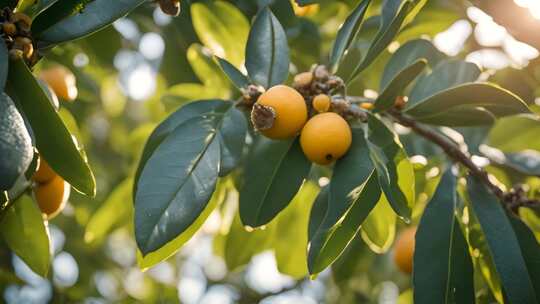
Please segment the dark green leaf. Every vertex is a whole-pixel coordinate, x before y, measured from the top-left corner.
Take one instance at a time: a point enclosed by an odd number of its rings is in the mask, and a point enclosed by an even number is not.
[[[408,106],[410,108],[439,93],[446,90],[469,82],[473,82],[477,80],[481,72],[476,64],[459,60],[454,59],[442,61],[434,67],[431,73],[419,78],[409,95]]]
[[[353,199],[351,206],[337,223],[329,229],[319,228],[314,238],[310,243],[308,257],[308,263],[311,274],[316,274],[322,271],[336,260],[355,237],[360,229],[361,224],[363,222],[379,200],[381,195],[381,190],[377,180],[377,174],[373,170],[370,178],[364,183],[355,189],[350,195]],[[329,208],[333,205],[329,202]]]
[[[0,91],[3,91],[5,87],[7,79],[9,62],[8,50],[3,39],[0,39]]]
[[[186,120],[160,142],[152,142],[158,145],[146,162],[140,174],[135,197],[135,230],[138,247],[144,255],[156,250],[165,245],[191,226],[205,208],[215,188],[219,172],[221,155],[220,139],[224,118],[231,108],[231,103],[216,101],[208,101],[222,104],[212,112]],[[165,132],[170,125],[165,124],[160,131]],[[167,122],[174,125],[175,121],[171,119]]]
[[[328,206],[329,190],[329,186],[324,186],[326,187],[322,188],[314,202],[310,211],[310,216],[308,228],[308,241],[312,241],[314,237],[322,223],[327,212]]]
[[[101,29],[127,14],[132,10],[148,0],[118,0],[114,1],[106,0],[95,0],[81,6],[81,1],[77,1],[77,7],[75,7],[75,14],[71,11],[67,18],[60,19],[52,25],[48,27],[41,27],[36,37],[42,44],[47,45],[56,44],[83,37]],[[43,18],[44,22],[50,22],[48,14],[46,12],[40,15],[39,19]],[[65,6],[65,2],[63,1],[55,4],[49,9],[53,9],[57,6]],[[39,22],[37,24],[33,26],[39,26]]]
[[[516,95],[504,89],[492,84],[486,83],[471,83],[457,86],[437,93],[417,103],[406,111],[407,114],[414,116],[417,120],[434,124],[443,124],[453,126],[465,125],[458,118],[453,124],[450,118],[456,118],[456,113],[460,113],[474,112],[479,107],[483,108],[496,117],[501,117],[505,116],[530,112],[526,104]],[[477,123],[483,123],[482,118]],[[468,124],[475,122],[468,120]]]
[[[53,169],[77,190],[83,193],[91,196],[95,195],[96,188],[93,174],[88,164],[81,154],[73,140],[71,135],[52,105],[47,96],[28,68],[22,60],[10,61],[9,74],[10,75],[8,84],[11,89],[10,93],[20,105],[31,126],[36,138],[36,145],[39,151]]]
[[[337,34],[332,50],[330,54],[330,59],[329,66],[331,71],[336,72],[339,65],[341,61],[342,56],[347,50],[353,41],[361,26],[366,12],[371,0],[362,0],[358,5],[347,18],[340,28]]]
[[[287,43],[287,37],[281,25],[277,19],[268,8],[264,8],[256,16],[249,34],[246,51],[246,67],[249,75],[252,80],[266,88],[283,83],[286,79],[288,75],[289,63],[289,49]]]
[[[233,105],[223,118],[222,126],[219,133],[221,146],[221,160],[219,172],[219,176],[225,176],[236,168],[242,156],[248,126],[244,114],[238,110]]]
[[[491,193],[485,187],[481,182],[470,176],[467,180],[467,187],[472,206],[484,233],[498,273],[500,277],[505,293],[510,303],[537,303],[535,292],[516,236],[512,228],[510,221],[501,205],[500,201]]]
[[[410,220],[412,206],[414,205],[414,174],[413,169],[396,135],[381,121],[373,115],[369,115],[368,120],[368,126],[367,141],[370,152],[370,156],[375,166],[381,187],[390,204],[396,213],[406,221]]]
[[[224,59],[217,57],[219,63],[221,68],[226,75],[227,75],[230,80],[238,89],[242,89],[248,86],[249,84],[249,80],[246,76],[230,63]]]
[[[304,155],[297,139],[293,139],[285,141],[273,141],[260,136],[252,150],[246,164],[245,175],[245,182],[240,191],[240,215],[243,224],[253,227],[258,227],[267,224],[282,210],[288,205],[300,188],[312,165]]]
[[[456,188],[457,184],[456,176],[452,172],[452,168],[449,168],[442,177],[433,198],[428,204],[421,219],[416,235],[416,241],[414,255],[413,285],[414,289],[414,303],[475,303],[473,275],[473,267],[467,244],[456,216],[456,211],[458,200]]]
[[[382,88],[381,92],[375,102],[375,111],[382,111],[386,110],[390,108],[394,105],[396,97],[398,97],[405,89],[424,69],[428,62],[424,59],[420,59],[402,70],[391,80],[386,87]]]
[[[44,223],[42,215],[36,203],[28,195],[23,195],[8,209],[0,222],[0,232],[3,238],[13,252],[17,254],[34,272],[41,276],[46,277],[49,269],[50,260],[49,238],[47,229]]]
[[[532,283],[535,288],[536,294],[536,298],[539,299],[540,297],[540,246],[534,235],[530,229],[520,220],[510,215],[509,217],[515,233],[519,242],[524,259],[527,266],[528,271]]]
[[[444,54],[437,50],[433,44],[429,41],[424,39],[416,39],[408,42],[403,45],[394,53],[384,69],[384,72],[380,84],[381,88],[387,87],[392,80],[403,70],[419,60],[420,59],[426,59],[429,66],[434,67],[444,56]]]
[[[33,152],[31,139],[26,127],[22,116],[21,116],[11,98],[4,93],[0,93],[0,156],[0,191],[6,191],[11,188],[19,177],[25,173],[33,158]]]

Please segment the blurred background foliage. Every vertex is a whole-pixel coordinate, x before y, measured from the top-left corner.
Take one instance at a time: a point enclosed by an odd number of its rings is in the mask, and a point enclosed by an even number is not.
[[[175,19],[165,15],[154,5],[148,3],[104,30],[84,39],[55,48],[35,67],[37,71],[60,63],[76,73],[79,94],[77,102],[62,104],[61,117],[84,145],[97,180],[98,191],[95,200],[73,192],[64,213],[49,223],[49,232],[54,245],[54,262],[48,278],[37,277],[18,257],[1,249],[0,284],[4,301],[14,303],[80,302],[85,303],[136,302],[161,303],[412,303],[411,278],[399,273],[392,261],[392,242],[404,223],[388,220],[383,207],[370,221],[371,228],[359,238],[331,268],[312,280],[306,279],[305,252],[307,222],[311,205],[320,187],[328,183],[326,169],[318,168],[287,210],[265,229],[250,233],[241,226],[236,210],[238,194],[234,185],[242,180],[240,175],[222,181],[213,199],[219,206],[180,252],[144,272],[138,267],[133,233],[132,180],[144,143],[155,126],[173,110],[192,100],[215,97],[236,98],[241,94],[232,87],[212,57],[217,54],[242,69],[250,21],[260,7],[270,5],[286,30],[291,50],[291,74],[307,70],[316,62],[324,63],[338,28],[357,1],[326,1],[308,10],[292,10],[288,0],[181,1],[181,15]],[[415,20],[407,25],[397,39],[350,88],[353,93],[372,97],[376,92],[384,65],[402,42],[419,37],[431,39],[441,52],[477,63],[483,70],[483,77],[517,93],[538,113],[540,70],[537,41],[502,15],[503,2],[517,7],[531,4],[514,23],[529,21],[528,33],[540,29],[540,9],[527,1],[459,1],[432,0],[427,3]],[[486,168],[508,187],[518,183],[526,184],[537,194],[540,190],[538,130],[526,124],[535,117],[504,118],[492,128],[442,128],[441,132],[467,145],[477,159],[494,159],[500,151],[516,157],[513,163],[492,163]],[[404,144],[415,165],[417,204],[414,211],[414,223],[418,220],[440,177],[442,159],[440,151],[420,138],[411,136],[403,129]],[[503,300],[489,260],[484,258],[485,249],[471,219],[468,238],[474,245],[474,263],[481,266],[475,275],[479,304]],[[355,47],[360,54],[378,27],[377,9],[381,1],[374,1]],[[540,241],[540,216],[526,209],[522,215]],[[351,51],[346,60],[357,60],[359,55]]]

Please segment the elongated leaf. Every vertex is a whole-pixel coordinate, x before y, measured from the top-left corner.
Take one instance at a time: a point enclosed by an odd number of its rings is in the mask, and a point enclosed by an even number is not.
[[[390,248],[394,240],[396,231],[396,220],[397,218],[384,194],[383,194],[361,226],[361,237],[371,250],[376,253],[381,254],[387,252]]]
[[[540,118],[535,115],[518,115],[497,120],[497,122],[490,131],[488,138],[488,144],[505,152],[516,152],[528,149],[540,151],[540,141],[536,140],[540,130]]]
[[[490,147],[486,146],[482,146],[481,152],[493,162],[499,165],[510,168],[527,175],[534,176],[540,176],[540,152],[533,150],[526,150],[518,152],[510,153],[505,153],[497,149]]]
[[[229,90],[230,86],[229,83],[220,72],[220,67],[213,59],[213,58],[204,47],[198,44],[192,44],[187,51],[187,58],[194,72],[207,89],[214,91],[216,95],[213,97],[228,98],[230,94]]]
[[[473,107],[463,106],[461,107],[455,107],[431,116],[419,118],[417,120],[427,124],[445,126],[460,127],[483,126],[493,124],[497,118],[484,107]]]
[[[298,140],[276,141],[269,140],[260,136],[247,161],[245,175],[245,182],[240,192],[240,215],[243,224],[253,227],[258,227],[267,224],[282,210],[288,205],[300,188],[312,165],[304,155],[300,147]]]
[[[456,211],[458,200],[456,188],[457,183],[456,177],[450,167],[442,177],[435,193],[425,210],[417,230],[414,257],[413,281],[414,291],[414,303],[475,303],[473,275],[473,267],[467,244],[456,217]]]
[[[106,0],[95,0],[83,5],[82,10],[78,6],[78,12],[62,20],[47,28],[45,28],[35,37],[42,43],[46,45],[56,44],[80,38],[99,30],[124,16],[137,7],[147,1],[145,0],[118,0],[114,1]],[[39,16],[45,18],[46,13]],[[59,2],[56,5],[65,4]]]
[[[134,193],[136,193],[138,185],[138,181],[147,161],[158,147],[176,127],[195,117],[200,117],[212,115],[226,111],[225,117],[223,119],[223,128],[217,131],[221,133],[222,146],[220,150],[222,154],[221,158],[222,162],[227,160],[227,165],[223,163],[220,166],[220,174],[223,175],[230,171],[231,159],[229,158],[234,156],[234,165],[237,164],[240,158],[247,128],[247,123],[242,115],[237,109],[231,108],[232,104],[227,101],[215,100],[203,100],[191,102],[170,115],[153,131],[147,141],[141,156],[137,170],[135,174]]]
[[[137,264],[143,271],[150,268],[174,255],[182,246],[192,238],[205,222],[214,210],[226,197],[228,186],[226,182],[219,182],[213,195],[207,205],[190,227],[159,249],[146,255],[143,257],[140,251],[137,251]]]
[[[233,65],[226,60],[219,57],[217,57],[217,59],[223,72],[226,74],[229,79],[238,89],[242,89],[247,87],[249,84],[249,79]]]
[[[322,271],[336,260],[355,237],[359,230],[362,223],[368,216],[371,211],[379,200],[381,195],[381,190],[379,186],[376,173],[372,171],[371,175],[367,181],[362,185],[361,189],[355,189],[355,198],[351,206],[337,224],[326,230],[319,229],[315,237],[310,243],[308,259],[310,274],[316,274]],[[328,208],[332,207],[331,202]]]
[[[287,38],[283,28],[277,19],[268,8],[264,8],[256,16],[249,34],[246,51],[246,67],[249,75],[252,80],[266,88],[283,83],[286,79],[288,75],[289,65],[289,49],[287,43]]]
[[[10,75],[9,81],[10,93],[20,105],[31,126],[36,139],[36,145],[39,151],[53,169],[77,190],[83,193],[91,196],[95,195],[96,188],[93,174],[88,164],[82,156],[73,140],[71,135],[45,94],[41,87],[22,60],[10,61],[9,73]]]
[[[33,156],[33,152],[31,139],[26,127],[22,116],[21,116],[11,98],[4,93],[0,93],[0,156],[0,191],[6,191],[14,185],[19,176],[23,175],[31,163]]]
[[[342,57],[352,43],[362,24],[364,16],[371,1],[372,0],[362,0],[358,5],[347,18],[340,28],[337,34],[332,50],[330,54],[330,59],[329,66],[331,71],[336,72]]]
[[[3,238],[13,252],[17,254],[33,271],[41,276],[46,277],[50,264],[50,259],[49,240],[47,228],[44,224],[41,212],[35,202],[28,195],[23,195],[7,210],[0,223],[0,232]]]
[[[414,174],[412,166],[407,157],[396,135],[381,121],[373,115],[368,116],[368,132],[366,133],[368,146],[370,151],[370,156],[375,166],[379,179],[379,183],[388,201],[396,213],[406,221],[410,219],[412,207],[414,204]]]
[[[517,238],[520,245],[521,249],[530,277],[533,286],[535,287],[536,297],[538,300],[540,296],[540,246],[531,230],[520,220],[512,216],[509,216],[512,225]]]
[[[278,270],[282,273],[289,275],[296,279],[300,279],[304,277],[308,274],[307,259],[308,231],[309,211],[320,189],[313,182],[306,182],[291,202],[288,207],[281,212],[276,219],[276,228],[274,246],[275,254]]]
[[[181,83],[172,86],[168,88],[161,98],[161,101],[165,107],[166,111],[173,111],[178,110],[178,108],[192,102],[192,101],[202,99],[210,99],[214,98],[219,95],[219,92],[210,87],[207,87],[201,84],[197,83]]]
[[[419,79],[413,88],[409,96],[408,107],[412,107],[432,96],[436,95],[438,93],[446,90],[466,83],[473,82],[477,80],[481,72],[477,65],[475,64],[454,59],[442,61],[434,67],[431,73],[424,76]]]
[[[382,10],[380,27],[367,52],[359,65],[355,68],[347,82],[351,82],[357,75],[371,64],[383,51],[392,41],[399,31],[406,19],[413,9],[419,2],[415,2],[408,0],[402,1],[385,1]]]
[[[329,193],[329,188],[330,187],[326,186],[322,188],[314,202],[310,211],[310,215],[308,227],[308,241],[312,241],[322,223],[327,212],[328,207]]]
[[[498,273],[508,300],[512,303],[537,303],[535,292],[520,248],[518,240],[513,230],[509,219],[497,198],[487,190],[482,183],[470,176],[467,180],[467,187],[472,206],[484,233]]]
[[[530,113],[530,111],[525,103],[516,95],[504,89],[492,84],[486,83],[474,83],[460,85],[440,92],[417,103],[405,112],[413,116],[420,121],[428,121],[431,123],[438,123],[431,118],[436,117],[441,120],[445,118],[448,123],[445,113],[452,110],[464,111],[480,107],[484,108],[496,117],[502,117],[517,114],[526,113]],[[455,114],[449,114],[451,118]],[[458,120],[456,125],[460,125]]]
[[[253,256],[267,249],[271,249],[272,242],[275,236],[275,225],[268,225],[262,229],[248,230],[243,226],[239,216],[237,214],[234,219],[225,240],[224,253],[224,259],[230,272],[238,270],[249,262]]]
[[[157,148],[148,160],[141,173],[135,197],[135,232],[137,244],[143,255],[157,250],[188,229],[205,209],[215,188],[218,176],[220,160],[220,144],[218,131],[221,127],[224,113],[231,107],[224,103],[219,112],[210,115],[193,118],[178,126]]]
[[[100,207],[91,217],[86,226],[84,238],[86,243],[101,243],[110,231],[119,224],[125,223],[128,219],[132,217],[132,207],[131,203],[133,200],[132,193],[133,179],[129,178],[119,184]]]
[[[3,39],[0,39],[0,90],[3,91],[5,87],[7,79],[9,62],[8,52],[7,48]]]
[[[427,61],[423,59],[420,59],[409,66],[405,68],[396,75],[387,86],[382,89],[381,93],[378,97],[375,102],[375,111],[382,111],[386,110],[390,108],[394,105],[396,97],[398,97],[403,91],[424,69],[427,64]]]
[[[421,59],[425,59],[430,67],[434,67],[444,56],[430,41],[423,39],[415,39],[403,44],[393,55],[385,67],[382,78],[381,77],[380,87],[383,88],[387,87],[392,80],[402,71],[416,62]]]
[[[214,2],[196,3],[191,4],[191,16],[195,32],[204,45],[211,50],[213,54],[225,58],[235,66],[240,67],[244,60],[244,55],[249,29],[249,22],[239,9],[232,4],[224,1],[212,1]]]

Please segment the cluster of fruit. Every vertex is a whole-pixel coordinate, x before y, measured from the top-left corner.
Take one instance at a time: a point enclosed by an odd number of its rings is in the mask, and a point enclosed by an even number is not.
[[[34,197],[41,211],[47,219],[53,218],[63,210],[70,194],[70,185],[52,169],[44,158],[40,156],[38,168],[31,179],[35,182],[33,189]],[[53,105],[58,109],[59,105],[54,103],[54,99],[58,102],[57,96],[63,100],[72,101],[77,97],[76,79],[74,74],[69,70],[62,66],[54,66],[41,72],[39,77],[47,87],[51,89]]]
[[[9,50],[9,54],[12,59],[19,59],[24,58],[29,64],[31,66],[39,60],[38,53],[34,51],[34,46],[31,35],[31,23],[32,21],[30,17],[22,13],[14,13],[8,8],[4,8],[0,13],[0,25],[2,37],[6,45]]]

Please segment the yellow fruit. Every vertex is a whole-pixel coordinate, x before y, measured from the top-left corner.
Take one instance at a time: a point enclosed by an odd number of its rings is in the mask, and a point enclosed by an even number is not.
[[[303,6],[299,6],[295,1],[291,0],[293,7],[295,15],[299,16],[300,17],[307,16],[315,14],[318,10],[319,9],[319,5],[318,4],[314,4]]]
[[[374,108],[374,104],[372,103],[366,102],[364,102],[360,104],[360,107],[366,110],[372,110]]]
[[[61,212],[65,206],[70,193],[70,188],[69,184],[64,181],[60,176],[56,175],[52,180],[48,182],[43,184],[39,184],[34,190],[35,198],[37,202],[42,213],[46,215],[47,219],[51,219]]]
[[[405,273],[410,274],[413,269],[413,260],[415,243],[415,239],[416,227],[409,227],[401,232],[398,237],[395,245],[394,254],[394,261],[399,269]]]
[[[252,113],[252,120],[256,128],[265,136],[274,139],[284,139],[294,137],[302,128],[307,120],[307,107],[304,98],[293,88],[283,85],[277,85],[264,92],[258,99]],[[259,113],[264,112],[271,113],[272,118],[268,121],[261,121]]]
[[[330,106],[330,101],[331,101],[329,96],[325,94],[320,94],[316,96],[315,96],[313,100],[313,107],[317,112],[321,113],[326,112],[329,110]]]
[[[295,76],[293,82],[295,87],[305,87],[310,86],[313,80],[313,73],[311,72],[303,72],[296,75]]]
[[[77,98],[78,92],[76,85],[76,79],[74,74],[66,68],[62,66],[55,66],[55,67],[42,71],[40,75],[40,78],[47,82],[53,90],[56,95],[60,98],[68,101],[72,101]]]
[[[349,150],[352,140],[352,135],[350,127],[346,121],[339,115],[333,112],[329,112],[316,115],[307,122],[303,129],[300,137],[300,141],[302,149],[307,158],[313,162],[322,165],[326,165],[342,157]]]
[[[35,173],[32,178],[35,181],[39,183],[46,183],[50,181],[55,177],[58,175],[54,172],[54,171],[48,164],[43,157],[40,157],[39,165],[38,169]]]

